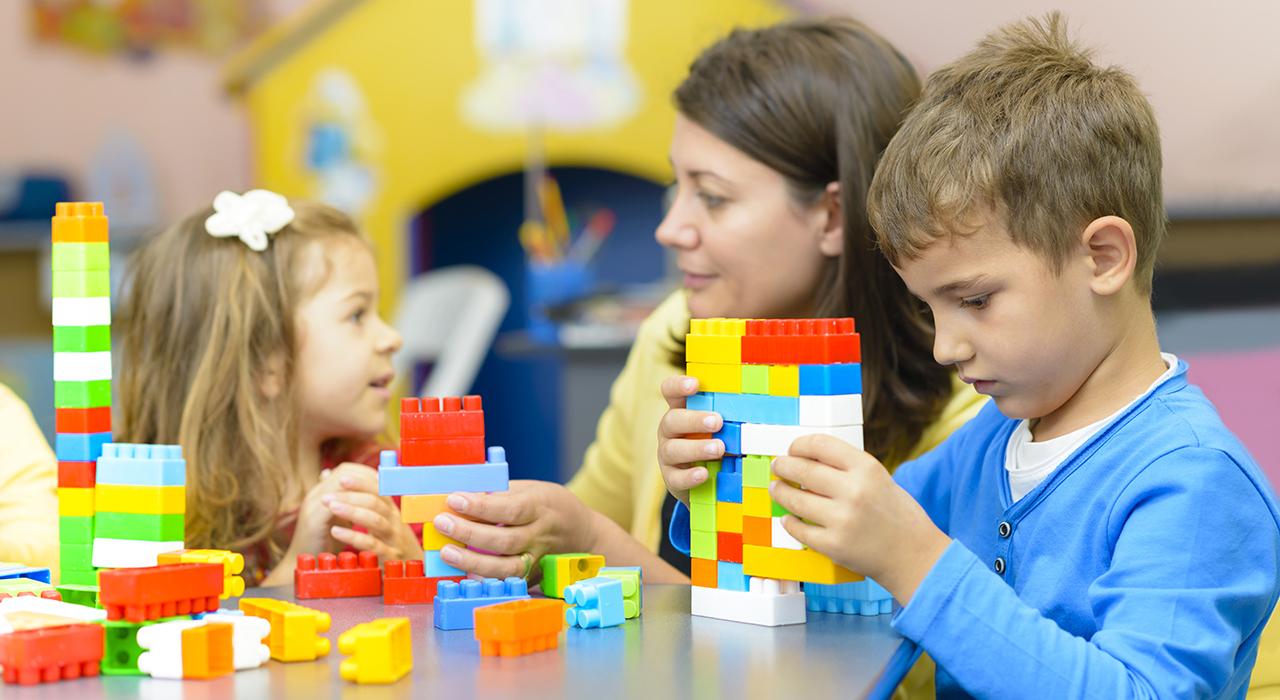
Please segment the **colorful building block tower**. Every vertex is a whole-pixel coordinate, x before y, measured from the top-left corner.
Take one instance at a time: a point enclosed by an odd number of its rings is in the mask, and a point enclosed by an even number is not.
[[[482,492],[506,491],[508,487],[508,468],[503,447],[490,447],[486,456],[484,440],[484,418],[480,396],[436,398],[403,398],[401,406],[401,439],[399,456],[393,451],[382,451],[379,472],[379,493],[385,496],[400,496],[402,520],[407,523],[423,523],[423,575],[430,580],[461,580],[465,573],[443,562],[439,552],[446,543],[461,544],[436,531],[431,523],[435,516],[447,510],[445,500],[448,494],[457,491]]]
[[[156,566],[160,554],[184,549],[185,530],[185,462],[180,445],[120,444],[107,444],[98,462],[95,492],[96,515],[92,564],[99,568],[127,568]]]
[[[850,318],[789,320],[694,319],[686,341],[687,375],[697,378],[702,392],[688,399],[688,409],[719,412],[724,426],[715,436],[725,443],[724,459],[701,463],[711,473],[708,481],[691,491],[692,614],[766,625],[792,624],[805,622],[805,598],[797,583],[834,585],[863,579],[788,536],[780,521],[787,511],[771,499],[768,488],[773,457],[786,454],[792,440],[804,434],[827,433],[862,448],[860,338]]]
[[[56,428],[55,451],[59,463],[58,480],[61,582],[91,586],[97,583],[92,558],[95,521],[96,462],[105,444],[111,442],[111,386],[110,287],[108,223],[101,203],[58,203],[52,222],[52,306]]]

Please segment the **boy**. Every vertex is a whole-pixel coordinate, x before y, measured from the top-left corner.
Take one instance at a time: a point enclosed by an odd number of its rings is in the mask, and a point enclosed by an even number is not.
[[[883,157],[868,198],[881,247],[913,293],[930,305],[936,325],[935,356],[994,401],[935,451],[889,475],[874,458],[828,436],[801,437],[774,464],[773,498],[790,512],[784,526],[797,540],[882,583],[903,606],[892,625],[937,660],[939,697],[1244,697],[1260,634],[1276,602],[1280,546],[1280,512],[1261,472],[1200,391],[1187,383],[1186,364],[1159,350],[1149,299],[1156,249],[1164,230],[1159,139],[1152,110],[1130,76],[1114,68],[1098,68],[1069,39],[1057,14],[999,29],[966,56],[937,72]],[[687,488],[683,459],[659,446],[664,475],[672,489]],[[660,433],[669,441],[676,426],[705,414],[672,410]],[[685,395],[674,379],[663,386],[668,398]]]

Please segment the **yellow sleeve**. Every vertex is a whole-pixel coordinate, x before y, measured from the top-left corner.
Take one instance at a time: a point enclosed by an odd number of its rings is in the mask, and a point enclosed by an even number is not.
[[[975,416],[985,404],[988,398],[978,393],[969,385],[960,380],[958,375],[952,374],[952,397],[944,407],[938,418],[924,430],[919,440],[905,461],[919,457],[935,448],[954,432]]]
[[[25,403],[7,387],[0,383],[0,560],[50,568],[56,572],[58,563],[58,506],[56,494],[57,472],[56,458]]]

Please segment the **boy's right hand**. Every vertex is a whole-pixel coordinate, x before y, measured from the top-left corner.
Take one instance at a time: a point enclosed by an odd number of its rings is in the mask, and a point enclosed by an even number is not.
[[[661,389],[669,407],[659,424],[657,454],[663,478],[670,493],[687,506],[689,490],[705,482],[709,476],[706,468],[693,466],[694,462],[720,459],[725,452],[722,440],[711,438],[710,434],[719,431],[722,425],[722,417],[713,412],[693,411],[685,409],[687,398],[698,392],[698,380],[687,376],[674,376],[663,381]]]

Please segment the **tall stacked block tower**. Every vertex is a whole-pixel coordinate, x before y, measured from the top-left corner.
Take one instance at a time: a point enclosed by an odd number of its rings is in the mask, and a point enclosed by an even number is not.
[[[91,561],[95,526],[96,461],[111,438],[111,385],[110,286],[108,221],[101,203],[58,203],[52,222],[52,306],[56,428],[55,450],[59,465],[58,476],[61,581],[67,584],[96,585],[97,577]]]
[[[690,491],[692,578],[692,614],[766,625],[804,623],[806,601],[798,583],[832,585],[861,581],[862,577],[835,564],[827,557],[800,544],[781,527],[786,510],[772,500],[768,491],[773,457],[787,454],[791,441],[805,434],[824,433],[863,447],[860,358],[860,341],[852,318],[786,320],[694,319],[686,342],[687,374],[699,380],[700,393],[688,399],[688,409],[719,412],[723,419],[722,429],[713,436],[725,442],[725,456],[721,460],[699,463],[711,474],[707,482]]]

